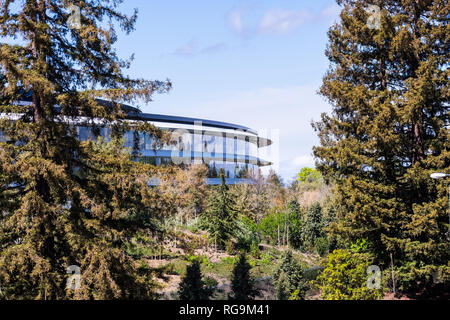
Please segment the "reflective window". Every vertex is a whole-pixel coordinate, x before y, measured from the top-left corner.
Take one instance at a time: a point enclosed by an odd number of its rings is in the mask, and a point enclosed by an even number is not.
[[[250,142],[249,145],[249,155],[253,157],[257,157],[258,156],[258,152],[256,143],[254,143]]]
[[[221,136],[215,136],[214,142],[215,148],[215,152],[221,154],[223,153],[223,137]]]
[[[132,130],[127,132],[126,132],[124,136],[125,140],[125,147],[128,148],[133,148],[134,144],[134,130]]]
[[[194,133],[192,134],[193,138],[193,151],[196,152],[202,152],[203,148],[203,138],[201,133]]]
[[[152,147],[153,141],[150,134],[146,133],[144,139],[145,139],[144,144],[145,142],[145,150],[150,151],[154,150],[153,149],[153,145]]]
[[[203,152],[208,153],[214,153],[215,151],[215,139],[216,137],[212,135],[207,135],[206,133],[203,137]]]
[[[228,155],[234,155],[235,153],[235,142],[234,135],[232,134],[227,134],[226,137],[226,152],[224,152]]]
[[[246,153],[246,143],[244,139],[238,138],[237,141],[237,154],[240,155],[245,155]]]

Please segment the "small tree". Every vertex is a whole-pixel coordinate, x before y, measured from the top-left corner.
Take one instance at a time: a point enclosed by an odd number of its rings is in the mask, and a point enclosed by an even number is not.
[[[287,251],[284,255],[280,264],[276,270],[273,277],[276,290],[277,300],[289,300],[294,294],[297,300],[304,300],[306,294],[307,288],[303,270],[299,263],[296,262],[293,257],[291,251]]]
[[[179,286],[179,292],[178,290],[180,300],[208,300],[212,294],[212,288],[206,286],[202,278],[202,274],[200,268],[200,264],[198,260],[194,260],[191,265],[187,266],[186,274],[183,278]]]
[[[225,243],[233,237],[237,228],[237,212],[235,209],[235,203],[228,193],[228,187],[225,182],[225,178],[221,174],[222,183],[218,190],[213,190],[208,200],[207,210],[201,215],[201,224],[204,229],[209,232],[211,236],[217,238],[217,245],[221,248],[225,248]]]
[[[250,273],[251,266],[249,264],[246,258],[245,254],[241,254],[233,270],[232,275],[232,280],[231,285],[233,294],[229,296],[231,300],[250,300],[254,299],[254,297],[259,295],[258,291],[255,287],[255,281],[251,278]]]
[[[298,202],[294,199],[289,203],[287,212],[288,226],[288,240],[290,245],[297,249],[301,247],[302,243],[303,226],[303,222],[301,219],[300,206]]]
[[[304,229],[304,235],[306,244],[311,248],[315,246],[315,240],[323,236],[323,221],[322,208],[319,203],[314,203],[311,207],[308,212]]]

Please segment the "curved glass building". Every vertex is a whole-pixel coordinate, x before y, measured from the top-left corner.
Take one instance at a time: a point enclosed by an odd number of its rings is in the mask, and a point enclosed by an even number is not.
[[[180,165],[199,164],[203,163],[208,165],[209,171],[207,182],[211,184],[220,184],[220,174],[225,174],[227,184],[250,183],[249,177],[261,167],[271,165],[271,163],[259,157],[259,149],[272,145],[272,141],[266,138],[259,137],[256,131],[240,125],[216,121],[184,117],[142,113],[139,109],[125,105],[122,106],[127,115],[126,119],[132,123],[137,122],[148,122],[161,129],[170,131],[172,135],[172,144],[159,144],[151,135],[131,130],[125,133],[125,146],[135,155],[137,160],[156,165],[166,165],[173,164]],[[95,130],[89,127],[75,124],[79,140],[97,139],[98,134],[108,139],[111,129],[105,126]],[[32,103],[26,98],[18,104],[25,105]],[[99,100],[102,104],[108,102]]]
[[[209,167],[208,184],[220,184],[220,173],[224,174],[228,184],[248,182],[247,178],[261,166],[271,165],[271,163],[259,157],[259,149],[271,145],[271,140],[259,137],[256,131],[240,125],[216,121],[184,117],[142,113],[137,109],[132,108],[128,113],[128,120],[149,122],[157,127],[171,132],[173,144],[163,146],[156,150],[153,139],[148,135],[131,131],[126,133],[126,147],[133,148],[138,147],[141,161],[157,165],[163,165],[173,163],[178,165],[206,163]],[[139,142],[135,143],[138,135]],[[80,138],[84,137],[80,131]]]

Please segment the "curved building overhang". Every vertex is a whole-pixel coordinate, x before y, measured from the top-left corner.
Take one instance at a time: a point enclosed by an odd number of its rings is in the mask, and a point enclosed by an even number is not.
[[[199,124],[203,127],[207,127],[213,129],[222,129],[221,132],[228,133],[238,136],[248,136],[252,142],[256,143],[258,147],[264,147],[269,146],[273,143],[270,139],[258,136],[258,132],[245,126],[231,123],[205,119],[179,116],[175,116],[158,114],[144,113],[138,108],[125,104],[121,104],[121,108],[127,113],[126,119],[134,121],[143,121],[154,122],[157,127],[166,127],[169,129],[177,129],[181,127],[176,125],[183,125],[181,128],[191,131]],[[30,93],[24,95],[19,104],[24,105],[29,105],[32,101]],[[111,106],[112,102],[101,99],[97,99],[98,103],[104,106]],[[209,131],[208,129],[204,128],[201,130]]]

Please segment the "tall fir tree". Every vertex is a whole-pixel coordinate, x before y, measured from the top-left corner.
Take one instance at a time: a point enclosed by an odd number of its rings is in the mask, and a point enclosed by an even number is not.
[[[238,227],[237,220],[237,214],[235,200],[230,196],[228,187],[226,183],[223,173],[221,176],[221,185],[216,189],[212,189],[208,200],[207,209],[201,216],[201,224],[204,229],[209,232],[211,237],[216,241],[219,248],[225,248],[226,242],[234,236]]]
[[[450,242],[445,238],[449,228],[448,221],[446,181],[436,182],[429,179],[432,172],[450,172],[449,107],[448,64],[450,53],[448,46],[449,27],[448,20],[450,7],[447,0],[359,0],[337,0],[342,7],[340,21],[333,25],[328,32],[329,42],[326,54],[331,63],[320,90],[333,106],[333,113],[322,115],[322,120],[314,124],[322,144],[313,150],[318,160],[318,167],[328,180],[333,179],[337,183],[338,223],[333,224],[334,231],[352,241],[361,238],[369,239],[380,266],[388,265],[391,252],[402,271],[400,276],[403,289],[413,288],[417,290],[417,283],[428,283],[437,269],[450,278]],[[378,5],[379,10],[368,10],[370,5]]]
[[[103,299],[152,298],[154,290],[149,269],[125,253],[125,246],[136,233],[145,231],[146,222],[142,213],[153,216],[163,213],[164,199],[154,190],[148,188],[149,179],[163,170],[140,163],[133,162],[129,153],[123,150],[122,135],[128,128],[122,103],[149,102],[154,92],[164,92],[170,88],[170,83],[129,78],[124,72],[131,62],[120,60],[113,46],[117,39],[115,26],[128,33],[133,30],[137,16],[135,11],[130,17],[118,11],[121,0],[100,1],[28,0],[20,1],[0,0],[0,51],[0,131],[3,137],[0,144],[0,281],[5,299]],[[94,133],[103,128],[111,128],[111,143],[77,140],[76,126],[91,128]],[[69,276],[67,268],[72,265],[79,266],[81,274],[80,288],[75,291],[65,286]],[[133,129],[162,138],[164,133],[149,125],[136,125]],[[29,103],[22,106],[16,102],[27,98]]]

